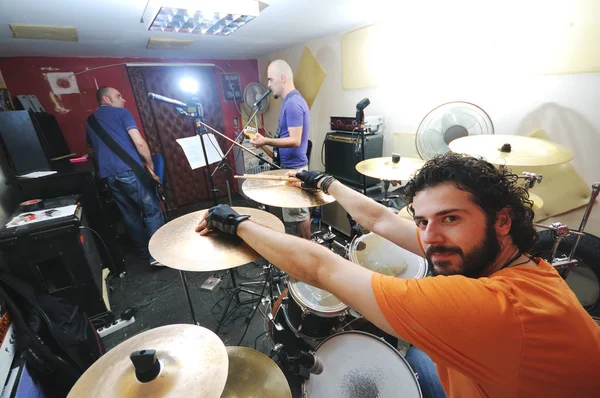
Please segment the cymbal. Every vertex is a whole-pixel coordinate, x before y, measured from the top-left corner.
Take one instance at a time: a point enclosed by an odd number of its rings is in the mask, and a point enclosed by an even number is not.
[[[450,142],[449,147],[454,153],[462,153],[477,157],[482,157],[491,163],[500,165],[515,166],[543,166],[559,164],[567,162],[573,159],[574,155],[572,151],[566,147],[544,139],[513,135],[475,135],[458,138]],[[500,151],[506,144],[510,144],[510,152]]]
[[[541,197],[540,197],[532,192],[528,192],[529,196],[529,199],[533,201],[533,210],[536,211],[542,208],[544,203]],[[404,207],[398,211],[397,216],[404,218],[410,221],[414,220],[412,216],[408,213],[407,208],[407,206]]]
[[[396,163],[393,162],[392,157],[381,157],[363,160],[356,165],[356,169],[360,174],[377,179],[392,181],[405,181],[411,179],[414,173],[424,165],[425,161],[418,159],[407,157],[400,157],[400,160]]]
[[[164,326],[146,331],[128,339],[102,356],[80,377],[71,390],[68,397],[105,398],[120,397],[168,397],[197,396],[211,398],[219,398],[227,381],[228,363],[227,350],[218,336],[208,329],[193,325],[176,324]],[[162,370],[154,380],[144,383],[138,381],[130,356],[134,351],[156,349],[156,356],[162,364]]]
[[[252,398],[256,397],[273,398],[281,398],[292,397],[291,391],[288,383],[283,373],[273,360],[261,352],[246,347],[232,346],[226,347],[229,360],[229,370],[226,385],[221,397],[224,398]]]
[[[149,250],[154,259],[171,268],[187,271],[213,271],[233,268],[256,260],[261,256],[239,238],[216,232],[203,236],[195,232],[195,228],[208,209],[204,209],[177,218],[162,226],[151,238],[149,244]],[[274,215],[258,209],[243,207],[233,207],[239,214],[250,215],[252,221],[270,228],[279,232],[285,232],[284,223]]]
[[[262,180],[245,180],[242,185],[242,190],[245,195],[251,199],[257,202],[265,205],[286,208],[292,208],[315,207],[331,203],[335,201],[333,197],[320,191],[316,192],[312,192],[293,186],[288,182],[284,181]],[[287,176],[287,173],[296,170],[286,169],[279,169],[258,173],[258,175],[279,176]]]

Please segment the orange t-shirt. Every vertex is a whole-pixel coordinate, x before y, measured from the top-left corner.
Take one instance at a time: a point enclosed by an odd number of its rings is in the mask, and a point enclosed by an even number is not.
[[[537,266],[524,265],[505,268],[488,277],[474,279],[459,275],[429,277],[421,279],[400,279],[375,273],[372,278],[372,287],[379,306],[388,321],[400,337],[423,350],[436,364],[442,385],[449,397],[600,397],[600,328],[582,307],[566,283],[549,263],[536,258]]]

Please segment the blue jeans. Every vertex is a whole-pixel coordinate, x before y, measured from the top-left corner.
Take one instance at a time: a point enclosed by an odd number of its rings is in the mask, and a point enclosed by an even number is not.
[[[405,358],[418,376],[418,381],[422,392],[423,398],[445,398],[446,396],[440,381],[435,364],[433,362],[426,353],[413,346],[407,351]]]
[[[132,171],[125,171],[106,178],[108,187],[111,189],[112,195],[120,211],[124,223],[128,233],[144,257],[150,258],[150,262],[155,261],[151,257],[148,250],[148,245],[150,237],[164,224],[164,219],[160,208],[160,204],[156,195],[140,182]]]

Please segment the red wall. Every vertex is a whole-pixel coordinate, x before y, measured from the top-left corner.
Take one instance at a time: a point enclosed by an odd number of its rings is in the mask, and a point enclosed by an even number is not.
[[[241,89],[251,82],[259,81],[257,60],[183,60],[124,58],[71,58],[49,57],[9,57],[0,59],[0,69],[13,100],[16,95],[36,95],[40,102],[47,112],[55,114],[71,151],[81,155],[87,153],[85,137],[85,120],[98,106],[95,98],[96,86],[95,79],[99,87],[112,86],[120,90],[127,101],[125,107],[131,111],[139,127],[143,129],[133,96],[125,65],[118,65],[97,69],[76,76],[80,94],[62,95],[59,101],[62,107],[70,111],[63,113],[57,113],[49,95],[51,91],[49,84],[45,78],[43,73],[54,72],[78,72],[97,67],[128,62],[159,62],[163,63],[174,62],[214,63],[229,73],[239,73]],[[224,102],[220,76],[222,71],[216,68],[216,77],[220,93],[225,132],[231,138],[235,129],[233,119],[237,117],[241,125],[241,117],[233,102]]]

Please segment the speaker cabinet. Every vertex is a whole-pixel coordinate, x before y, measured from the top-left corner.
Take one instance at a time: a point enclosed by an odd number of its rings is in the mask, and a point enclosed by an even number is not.
[[[383,136],[375,134],[365,135],[365,155],[363,159],[362,152],[362,144],[360,134],[354,133],[347,133],[334,132],[326,134],[325,143],[325,171],[344,183],[357,187],[363,188],[363,176],[355,170],[356,164],[363,160],[373,158],[382,157],[383,141]],[[365,179],[365,187],[367,188],[377,184],[380,180],[367,177]]]

